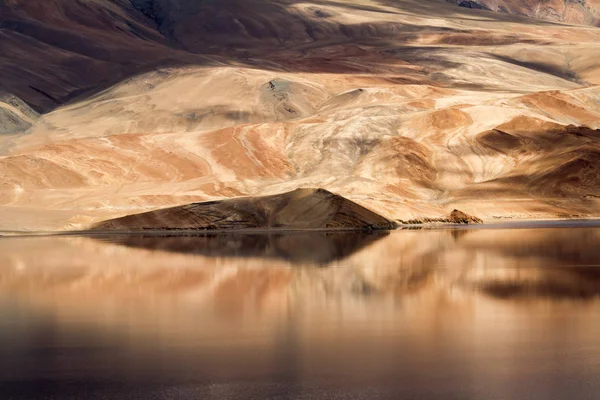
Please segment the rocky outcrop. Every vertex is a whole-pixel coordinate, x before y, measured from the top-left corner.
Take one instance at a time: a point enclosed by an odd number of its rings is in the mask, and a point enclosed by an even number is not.
[[[455,209],[447,216],[440,218],[430,218],[414,219],[407,221],[399,221],[403,224],[413,225],[430,224],[435,224],[433,225],[442,224],[481,224],[484,222],[480,218],[467,214],[459,210]]]
[[[29,128],[38,118],[38,114],[33,110],[23,101],[19,98],[5,91],[0,88],[0,134],[10,134],[22,132]]]
[[[489,9],[485,4],[481,4],[471,0],[467,1],[462,0],[457,4],[461,7],[477,9],[482,9],[489,10]]]
[[[481,219],[467,214],[459,210],[455,209],[449,215],[448,219],[451,223],[460,224],[482,224],[483,222]]]
[[[600,2],[597,0],[573,0],[569,1],[555,0],[470,0],[447,0],[448,2],[457,4],[458,6],[467,8],[491,10],[510,14],[519,15],[546,20],[567,23],[598,26],[600,23]]]
[[[92,230],[107,231],[181,230],[229,230],[252,229],[312,230],[383,230],[395,228],[395,223],[343,197],[322,189],[298,189],[291,192],[271,196],[236,198],[227,200],[196,203],[127,216],[102,222],[94,226]]]

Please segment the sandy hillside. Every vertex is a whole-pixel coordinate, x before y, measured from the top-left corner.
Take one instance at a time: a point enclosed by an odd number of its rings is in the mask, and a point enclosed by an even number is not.
[[[30,53],[2,51],[0,61],[5,90],[43,114],[0,140],[0,230],[50,230],[83,229],[106,219],[197,202],[247,196],[274,195],[306,187],[324,188],[392,220],[444,217],[455,208],[483,219],[599,216],[600,110],[600,29],[559,24],[457,6],[441,0],[296,2],[255,0],[249,1],[195,2],[183,0],[93,2],[82,12],[73,14],[63,1],[55,0],[52,13],[27,1],[4,1],[0,47],[31,48]],[[44,50],[47,63],[33,63],[29,57]]]

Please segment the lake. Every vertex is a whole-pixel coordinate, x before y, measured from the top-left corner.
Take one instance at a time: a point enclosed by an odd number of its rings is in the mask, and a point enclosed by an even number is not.
[[[506,225],[478,228],[417,229],[377,233],[310,232],[254,234],[7,237],[0,239],[0,399],[386,399],[502,400],[598,399],[600,395],[600,228],[597,222]]]

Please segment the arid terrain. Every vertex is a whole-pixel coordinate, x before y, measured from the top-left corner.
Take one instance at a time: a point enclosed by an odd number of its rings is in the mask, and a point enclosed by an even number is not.
[[[592,14],[583,19],[563,18],[550,21],[522,16],[546,17],[525,11],[497,12],[461,7],[444,0],[277,1],[249,0],[196,1],[188,0],[50,0],[46,1],[0,0],[0,231],[84,230],[104,220],[203,201],[274,195],[302,188],[323,188],[393,221],[443,217],[457,209],[486,220],[600,217],[600,29],[593,26],[599,7],[590,1],[578,3]],[[534,7],[538,2],[505,2],[507,9],[518,3]],[[486,2],[493,10],[503,2]]]
[[[553,21],[596,26],[600,26],[600,2],[597,0],[531,0],[527,1],[519,0],[446,0],[466,8],[482,9],[499,12],[525,16]]]

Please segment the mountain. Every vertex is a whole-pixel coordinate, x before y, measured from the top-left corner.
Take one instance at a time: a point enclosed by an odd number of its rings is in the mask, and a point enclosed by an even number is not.
[[[454,208],[483,219],[581,217],[599,215],[600,93],[600,30],[592,26],[569,25],[462,7],[441,0],[367,1],[359,3],[347,1],[183,0],[54,0],[46,2],[0,1],[0,83],[5,92],[29,105],[29,121],[0,104],[0,111],[10,115],[10,134],[0,135],[0,230],[50,230],[83,229],[105,220],[198,202],[276,195],[307,187],[322,188],[394,221],[446,217]]]
[[[157,65],[181,59],[181,62],[201,62],[196,58],[171,48],[164,37],[158,32],[155,23],[133,7],[128,0],[54,0],[42,1],[16,0],[0,0],[0,75],[2,79],[1,85],[8,91],[28,102],[36,111],[47,112],[77,96],[104,86],[116,83],[128,76],[147,70],[151,70]]]
[[[600,0],[504,0],[446,0],[462,7],[477,9],[490,10],[515,15],[519,15],[551,21],[562,22],[573,24],[600,26]]]
[[[103,222],[94,226],[95,231],[134,231],[174,229],[183,230],[216,230],[277,229],[298,230],[302,229],[353,230],[387,230],[396,228],[395,223],[386,219],[355,203],[322,189],[298,189],[284,194],[254,198],[241,198],[192,204],[132,215]]]

